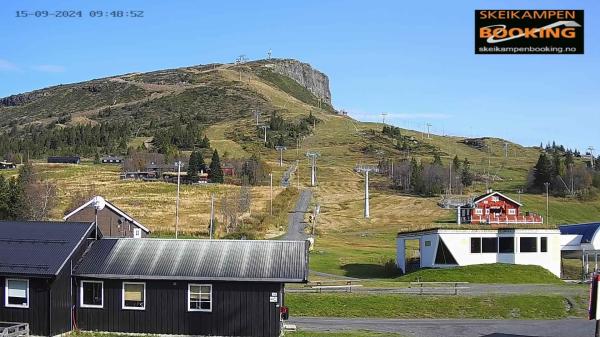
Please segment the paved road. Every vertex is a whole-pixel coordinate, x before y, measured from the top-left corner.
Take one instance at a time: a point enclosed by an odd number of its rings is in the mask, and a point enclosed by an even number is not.
[[[410,320],[388,319],[372,319],[354,318],[356,319],[299,317],[290,319],[289,323],[297,325],[299,330],[322,331],[367,330],[381,332],[394,332],[408,336],[421,337],[557,337],[585,337],[594,335],[594,322],[580,319],[550,320],[451,320],[429,319]]]
[[[305,240],[308,236],[304,233],[304,229],[306,224],[304,221],[304,215],[308,208],[310,201],[312,197],[312,192],[307,189],[301,191],[301,193],[296,205],[294,211],[288,215],[288,226],[286,234],[283,235],[281,239],[284,240]]]
[[[292,173],[296,172],[297,166],[298,163],[296,161],[295,163],[289,166],[286,170],[282,176],[280,184],[282,187],[286,187],[287,188],[289,186],[292,174]]]

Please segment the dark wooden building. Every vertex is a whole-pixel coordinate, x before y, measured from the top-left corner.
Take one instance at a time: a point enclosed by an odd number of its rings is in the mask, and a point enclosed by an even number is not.
[[[73,164],[79,164],[80,162],[80,157],[76,156],[51,156],[47,158],[47,162],[50,163]]]
[[[111,332],[156,334],[279,337],[282,323],[280,312],[284,304],[284,283],[300,283],[308,281],[308,244],[304,241],[267,241],[132,239],[107,239],[103,238],[92,245],[74,272],[77,290],[76,311],[76,323],[81,330]]]
[[[0,161],[0,170],[7,169],[14,169],[16,168],[16,164],[12,163],[14,162]]]
[[[150,230],[133,218],[110,202],[106,201],[105,209],[98,211],[98,228],[103,237],[140,238],[146,237],[150,234]],[[62,220],[69,221],[80,221],[95,222],[95,209],[93,205],[94,197],[65,216]]]
[[[100,158],[100,162],[104,164],[122,164],[124,160],[122,157],[116,156],[106,156]]]
[[[72,304],[72,267],[78,262],[94,236],[94,227],[92,223],[38,222],[0,222],[0,321],[29,323],[31,335],[46,336],[53,336],[72,330],[71,320]]]

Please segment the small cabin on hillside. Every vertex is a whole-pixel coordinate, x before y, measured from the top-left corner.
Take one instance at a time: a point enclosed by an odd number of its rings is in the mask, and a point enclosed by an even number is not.
[[[522,204],[497,191],[489,191],[489,192],[476,198],[471,202],[463,206],[457,208],[457,224],[467,223],[474,224],[539,224],[543,223],[543,217],[537,214],[528,212],[523,215],[520,211]]]
[[[106,205],[102,210],[98,211],[98,228],[103,237],[134,238],[141,238],[146,237],[150,234],[150,230],[144,226],[132,217],[111,203],[106,200]],[[96,217],[95,212],[96,211],[93,205],[94,197],[90,200],[64,216],[63,220],[68,221],[83,221],[94,222]]]
[[[0,223],[0,322],[9,322],[28,323],[31,336],[56,336],[72,330],[72,276],[71,271],[93,240],[95,226],[91,223],[39,222],[27,222],[12,221]]]
[[[79,164],[80,162],[80,157],[76,156],[51,156],[47,158],[47,162],[50,163],[71,164]]]
[[[122,157],[114,156],[104,156],[106,157],[101,157],[100,160],[102,164],[122,164],[124,160]]]
[[[4,161],[0,161],[0,170],[11,169],[15,169],[17,165],[12,162]]]

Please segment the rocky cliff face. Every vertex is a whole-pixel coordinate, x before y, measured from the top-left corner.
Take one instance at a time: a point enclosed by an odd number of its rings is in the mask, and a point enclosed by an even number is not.
[[[329,88],[329,80],[327,76],[321,72],[313,68],[309,64],[300,62],[296,60],[286,59],[274,60],[266,66],[272,69],[279,74],[284,75],[292,79],[310,91],[316,96],[320,98],[325,102],[331,105],[331,94]]]

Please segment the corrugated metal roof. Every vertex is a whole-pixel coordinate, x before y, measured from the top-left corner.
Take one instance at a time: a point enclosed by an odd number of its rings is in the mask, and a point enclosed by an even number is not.
[[[561,225],[559,227],[561,234],[569,234],[582,235],[581,243],[591,243],[595,234],[600,226],[600,223],[587,223],[585,224]]]
[[[74,251],[93,229],[93,223],[71,222],[32,222],[10,221],[0,221],[0,274],[52,276],[57,274]]]
[[[74,271],[75,275],[89,277],[123,279],[172,279],[242,281],[306,282],[308,274],[308,247],[306,241],[232,240],[184,240],[162,239],[101,239],[93,244]]]

